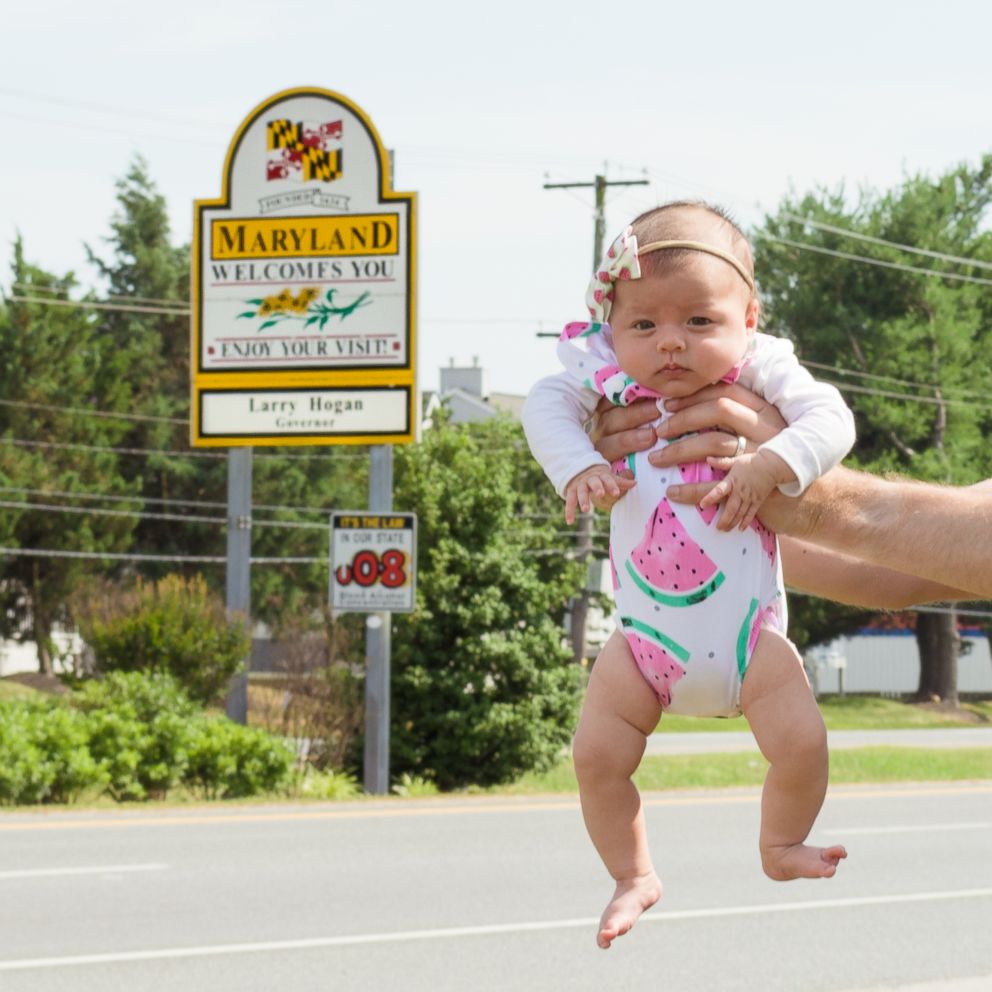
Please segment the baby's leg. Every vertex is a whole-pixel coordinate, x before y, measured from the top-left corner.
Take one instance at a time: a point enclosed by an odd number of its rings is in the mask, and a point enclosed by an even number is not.
[[[810,847],[804,843],[823,803],[828,779],[828,758],[825,727],[798,656],[790,642],[776,632],[765,629],[761,633],[745,675],[741,696],[742,708],[762,752],[771,765],[763,787],[760,847],[763,869],[769,877],[780,881],[801,877],[832,877],[840,860],[848,855],[841,845],[824,848]]]
[[[640,915],[661,897],[661,884],[653,868],[647,843],[644,816],[639,794],[631,779],[644,753],[647,735],[653,732],[661,715],[661,707],[653,691],[638,670],[625,639],[616,631],[598,657],[591,675],[574,743],[573,754],[583,813],[588,832],[603,861],[616,883],[615,892],[601,919],[597,940],[600,947],[608,949],[613,939],[629,931]]]

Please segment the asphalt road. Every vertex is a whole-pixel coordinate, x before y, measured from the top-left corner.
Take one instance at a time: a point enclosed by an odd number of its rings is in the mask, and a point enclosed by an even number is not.
[[[850,856],[835,880],[776,884],[761,876],[756,853],[758,791],[648,795],[646,804],[655,857],[666,884],[666,898],[608,953],[594,944],[595,922],[612,887],[589,845],[574,798],[379,800],[350,804],[0,815],[0,988],[5,992],[161,992],[254,992],[330,990],[608,990],[633,989],[817,992],[905,987],[917,992],[978,992],[992,987],[992,782],[925,786],[839,787],[832,791],[815,833],[820,840],[846,842]]]
[[[943,749],[985,747],[992,751],[992,728],[980,727],[935,728],[888,730],[837,730],[828,732],[828,745],[831,750],[883,746],[935,748]],[[750,730],[738,731],[671,733],[655,733],[649,737],[646,753],[651,755],[750,752],[758,753],[758,747]],[[746,721],[736,720],[736,725],[747,728]]]

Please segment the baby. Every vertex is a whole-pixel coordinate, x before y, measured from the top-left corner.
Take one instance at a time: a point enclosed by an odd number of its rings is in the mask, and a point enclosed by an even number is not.
[[[760,305],[755,292],[752,252],[744,235],[720,209],[697,203],[672,203],[643,214],[612,244],[586,295],[593,321],[565,326],[557,350],[568,371],[536,384],[522,414],[529,445],[566,503],[566,518],[594,503],[611,508],[610,557],[618,627],[593,666],[573,751],[586,827],[617,888],[601,919],[597,943],[605,949],[659,899],[663,888],[650,859],[640,798],[631,778],[663,711],[701,716],[745,716],[770,767],[764,785],[759,845],[764,872],[774,880],[832,876],[846,852],[842,845],[820,848],[804,844],[825,797],[828,764],[825,729],[796,650],[786,637],[786,609],[775,537],[754,516],[774,487],[793,497],[844,457],[854,442],[853,418],[835,388],[815,381],[794,357],[791,343],[757,332]],[[582,426],[603,396],[620,406],[645,396],[656,399],[662,424],[666,399],[684,397],[718,381],[737,381],[779,408],[789,427],[751,454],[739,438],[735,456],[666,470],[651,467],[645,451],[611,466],[596,453]],[[698,508],[669,504],[664,495],[669,484],[722,479]]]

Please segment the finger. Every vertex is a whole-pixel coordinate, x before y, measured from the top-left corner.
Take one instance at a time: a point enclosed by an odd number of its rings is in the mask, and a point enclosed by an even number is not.
[[[710,456],[705,459],[708,465],[713,468],[723,471],[730,471],[733,467],[735,461],[735,457],[714,457]]]
[[[587,481],[587,491],[589,499],[594,499],[603,496],[605,492],[604,482],[601,477],[593,476]]]
[[[601,438],[637,429],[649,424],[658,419],[658,409],[655,401],[648,399],[638,400],[628,406],[622,407],[615,406],[604,397],[598,403],[590,435],[595,443]]]
[[[729,497],[733,489],[733,485],[729,478],[718,483],[700,502],[700,508],[704,508],[721,502]]]
[[[606,433],[610,429],[609,424],[604,426],[602,422],[598,425],[597,436],[593,437],[593,442],[597,452],[609,462],[613,462],[624,459],[633,452],[643,451],[652,447],[657,442],[657,435],[654,429],[645,427],[622,431],[618,433]]]
[[[751,408],[757,411],[765,405],[765,400],[741,385],[734,383],[716,383],[705,387],[688,396],[666,400],[665,409],[673,412],[701,403],[706,403],[720,399],[727,399]]]
[[[682,434],[714,428],[731,433],[748,436],[759,427],[757,413],[749,407],[726,398],[719,398],[685,407],[672,414],[665,422],[659,432],[660,436],[667,438],[677,438]]]
[[[733,435],[717,430],[693,435],[679,440],[672,441],[662,448],[648,455],[649,462],[657,467],[666,467],[693,462],[707,461],[712,457],[728,457],[736,453],[736,439]]]
[[[565,499],[565,521],[570,525],[574,523],[576,506],[577,502],[577,497],[573,488],[567,491]]]
[[[736,399],[737,393],[702,401],[696,399],[700,394],[677,401],[681,406],[665,423],[659,433],[664,437],[677,437],[682,434],[714,427],[735,434],[742,435],[758,443],[763,443],[781,431],[787,425],[776,408],[751,394],[746,402]],[[754,403],[763,404],[755,410]]]
[[[756,515],[759,504],[753,504],[746,507],[740,517],[740,521],[737,528],[741,531],[747,530],[750,526]]]
[[[586,481],[582,481],[577,485],[578,503],[579,509],[583,512],[588,513],[590,508],[589,495],[589,489]]]
[[[666,496],[670,501],[682,504],[698,506],[700,502],[718,482],[704,482],[702,483],[689,483],[669,486],[666,491]]]
[[[717,529],[723,531],[729,531],[735,528],[740,519],[741,503],[740,497],[732,492],[724,504],[724,508],[717,522]]]

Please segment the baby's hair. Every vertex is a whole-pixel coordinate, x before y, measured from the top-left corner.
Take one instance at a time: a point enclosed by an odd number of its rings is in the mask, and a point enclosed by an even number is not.
[[[682,200],[667,203],[643,213],[633,220],[632,227],[639,244],[643,245],[658,241],[679,240],[709,241],[706,234],[701,235],[699,230],[700,214],[708,215],[706,219],[716,221],[715,230],[717,239],[724,239],[724,244],[715,243],[713,247],[722,247],[731,252],[742,264],[753,280],[754,272],[753,254],[746,236],[728,212],[721,207],[701,201]],[[699,254],[690,249],[665,249],[638,256],[644,275],[659,275],[682,268],[692,258]]]

